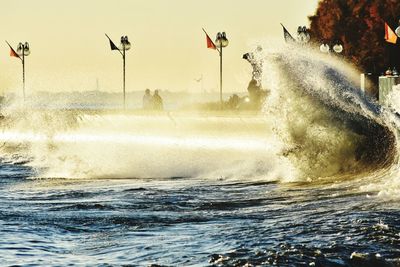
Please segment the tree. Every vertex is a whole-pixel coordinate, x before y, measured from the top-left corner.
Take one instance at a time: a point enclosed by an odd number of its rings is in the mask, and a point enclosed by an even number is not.
[[[386,21],[393,30],[397,27],[400,16],[400,2],[397,0],[321,0],[316,11],[315,15],[309,17],[310,23],[310,31],[313,41],[317,43],[341,41],[344,47],[344,56],[365,72],[380,73],[384,72],[389,67],[396,67],[399,71],[400,67],[400,39],[396,45],[388,43],[384,40],[384,24]]]

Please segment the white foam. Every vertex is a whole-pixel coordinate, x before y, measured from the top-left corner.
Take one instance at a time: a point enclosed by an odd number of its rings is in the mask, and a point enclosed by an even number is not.
[[[225,116],[160,115],[156,116],[132,115],[79,115],[79,119],[66,128],[58,128],[63,119],[76,115],[70,111],[54,114],[41,111],[30,111],[35,118],[34,127],[32,121],[16,118],[10,121],[10,127],[0,132],[0,140],[10,146],[15,145],[16,153],[26,153],[32,159],[29,164],[42,171],[41,177],[86,178],[144,178],[189,177],[236,179],[290,180],[295,178],[294,170],[286,159],[278,155],[280,150],[280,143],[271,132],[268,121],[262,116],[247,117]]]

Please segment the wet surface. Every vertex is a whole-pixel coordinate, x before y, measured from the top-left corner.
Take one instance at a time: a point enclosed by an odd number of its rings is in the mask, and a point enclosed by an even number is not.
[[[144,265],[189,266],[193,265],[208,266],[278,265],[283,266],[400,266],[400,213],[397,202],[381,200],[359,192],[358,186],[333,186],[313,187],[297,185],[271,183],[177,178],[171,179],[99,179],[95,180],[49,179],[28,179],[34,173],[29,167],[2,163],[0,177],[0,257],[4,266],[19,265],[33,266],[44,265]]]

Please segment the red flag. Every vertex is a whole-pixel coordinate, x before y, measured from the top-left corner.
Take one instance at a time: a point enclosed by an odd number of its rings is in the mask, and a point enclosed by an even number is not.
[[[15,51],[7,41],[5,42],[9,45],[10,49],[10,56],[12,57],[16,57],[20,59],[22,58],[15,52]]]
[[[396,34],[394,32],[388,25],[385,21],[385,40],[390,43],[396,44],[397,42],[397,38],[398,38]]]
[[[206,33],[206,35],[207,48],[214,49],[215,51],[216,47],[215,44],[214,44],[208,35]]]
[[[207,48],[213,49],[215,50],[217,49],[215,45],[211,39],[208,35],[206,31],[203,29],[204,33],[206,34],[206,38]]]
[[[10,56],[14,57],[18,57],[19,59],[19,55],[15,52],[13,48],[10,48]]]

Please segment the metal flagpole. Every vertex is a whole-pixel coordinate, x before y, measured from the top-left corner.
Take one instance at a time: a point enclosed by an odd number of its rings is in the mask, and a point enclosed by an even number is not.
[[[24,50],[23,48],[22,59],[23,75],[23,99],[25,103],[25,55]]]
[[[125,46],[123,46],[123,105],[125,110],[126,108],[126,101],[125,84],[125,57]]]
[[[110,42],[111,50],[118,50],[118,52],[122,55],[123,63],[123,105],[124,111],[126,108],[126,91],[125,86],[126,86],[125,82],[126,78],[126,74],[125,70],[126,66],[125,60],[126,56],[126,51],[130,49],[131,48],[131,44],[128,40],[128,36],[121,36],[121,43],[119,47],[119,48],[115,45],[107,34],[105,34],[109,41]]]
[[[220,54],[220,105],[221,109],[223,108],[222,91],[222,42],[220,42],[220,52],[219,50]]]
[[[22,63],[22,68],[23,88],[23,97],[24,103],[26,98],[25,93],[25,56],[28,56],[30,53],[29,43],[27,42],[26,41],[24,45],[21,41],[18,45],[17,51],[14,50],[10,44],[6,41],[11,51],[10,52],[10,56],[16,57],[20,59]]]

